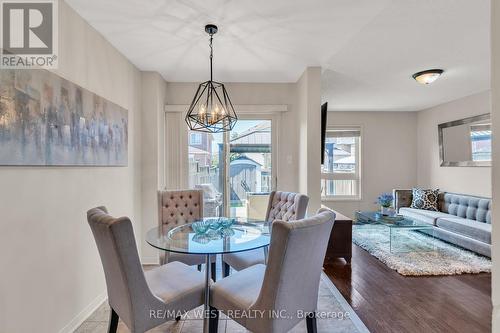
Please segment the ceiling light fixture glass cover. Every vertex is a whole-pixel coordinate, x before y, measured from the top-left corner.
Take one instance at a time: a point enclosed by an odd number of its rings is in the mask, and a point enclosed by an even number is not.
[[[236,125],[237,117],[227,91],[223,84],[213,80],[213,71],[212,66],[213,52],[213,48],[212,44],[213,36],[218,30],[217,26],[209,24],[205,26],[205,31],[210,35],[210,80],[200,84],[197,90],[186,115],[185,120],[191,130],[214,133],[229,131]]]
[[[427,70],[415,73],[412,76],[418,83],[426,85],[432,83],[439,78],[444,71],[441,69],[430,69],[432,70]]]

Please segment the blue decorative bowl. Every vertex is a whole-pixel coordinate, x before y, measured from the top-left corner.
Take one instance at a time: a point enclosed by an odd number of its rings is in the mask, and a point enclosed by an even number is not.
[[[235,219],[231,218],[222,218],[220,222],[220,226],[223,228],[228,228],[232,226],[235,222]]]
[[[221,224],[221,219],[213,219],[212,221],[211,219],[210,225],[210,229],[216,230],[220,228]]]
[[[235,232],[232,228],[228,227],[229,228],[221,228],[219,232],[222,237],[229,237],[234,235],[235,233]]]
[[[195,234],[192,239],[195,242],[201,244],[206,244],[210,242],[210,238],[206,235],[204,234]]]
[[[193,222],[191,225],[191,226],[193,230],[196,234],[205,234],[209,228],[210,226],[210,222],[208,221],[200,221],[198,222]]]
[[[211,240],[218,240],[222,238],[222,237],[219,231],[211,229],[206,233],[207,237]]]

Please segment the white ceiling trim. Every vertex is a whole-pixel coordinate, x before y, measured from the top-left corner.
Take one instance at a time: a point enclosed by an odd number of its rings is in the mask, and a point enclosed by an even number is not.
[[[284,104],[253,105],[245,104],[237,104],[233,106],[237,113],[258,114],[266,114],[282,112],[288,112],[288,105]],[[177,112],[187,112],[190,105],[186,104],[166,104],[164,108],[166,113]]]

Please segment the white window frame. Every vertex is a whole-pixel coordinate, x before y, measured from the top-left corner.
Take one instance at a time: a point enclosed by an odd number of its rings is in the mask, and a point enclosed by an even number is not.
[[[363,135],[363,131],[362,126],[356,125],[351,126],[331,126],[327,127],[326,132],[330,132],[344,130],[355,130],[360,132],[360,136],[356,140],[356,161],[355,170],[354,174],[346,173],[327,173],[321,172],[321,180],[357,180],[357,194],[352,196],[344,195],[322,195],[321,198],[322,201],[362,201],[362,176],[361,178],[362,171],[362,161],[361,157],[362,155]]]

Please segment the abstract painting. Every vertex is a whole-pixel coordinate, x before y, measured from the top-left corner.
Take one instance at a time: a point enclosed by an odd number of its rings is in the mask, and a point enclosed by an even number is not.
[[[128,159],[128,112],[123,108],[46,70],[20,70],[0,69],[0,165],[67,166],[126,166]]]

